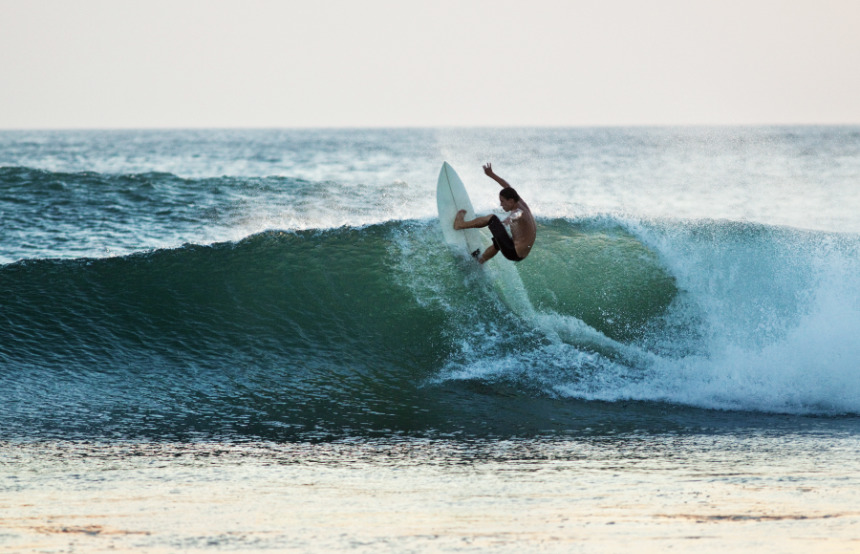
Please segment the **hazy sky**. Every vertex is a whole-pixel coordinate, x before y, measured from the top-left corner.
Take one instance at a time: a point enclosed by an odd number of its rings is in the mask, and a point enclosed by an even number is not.
[[[860,123],[860,0],[524,0],[280,0],[0,0],[0,128],[135,127],[210,127],[604,125],[678,124]]]

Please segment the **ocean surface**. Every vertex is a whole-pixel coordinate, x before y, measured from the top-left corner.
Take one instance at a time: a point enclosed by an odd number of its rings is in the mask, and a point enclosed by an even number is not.
[[[858,551],[860,535],[860,127],[724,127],[713,128],[0,131],[0,551],[180,550],[617,551],[646,538],[644,549]],[[497,186],[480,169],[487,162],[517,189],[536,215],[539,233],[532,255],[516,266],[498,256],[485,270],[444,243],[436,214],[435,181],[445,160],[461,174],[478,213],[500,212]]]

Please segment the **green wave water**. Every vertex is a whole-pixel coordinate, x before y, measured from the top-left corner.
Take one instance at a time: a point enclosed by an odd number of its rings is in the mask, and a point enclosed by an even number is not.
[[[353,426],[361,428],[364,415],[383,414],[404,426],[403,413],[395,408],[407,397],[415,397],[454,358],[462,355],[463,341],[483,343],[480,332],[506,336],[510,350],[547,340],[509,312],[476,270],[450,254],[440,241],[435,222],[402,222],[368,227],[299,232],[265,232],[238,242],[155,251],[116,258],[24,261],[0,267],[0,281],[4,295],[3,326],[7,337],[0,347],[4,386],[18,393],[7,397],[6,414],[46,421],[46,427],[78,428],[92,425],[91,419],[71,416],[80,409],[112,414],[120,421],[151,417],[173,420],[201,412],[218,413],[234,425],[229,412],[244,412],[259,403],[288,411],[278,425],[303,427],[346,411]],[[610,281],[592,280],[591,287],[612,287],[621,300],[612,305],[619,319],[599,326],[600,331],[619,339],[641,331],[643,321],[663,311],[674,293],[666,276],[653,286],[651,301],[628,302],[620,288],[623,274]],[[554,292],[543,291],[554,310],[588,315],[594,304],[574,302],[570,282],[559,275]],[[523,272],[528,287],[543,287],[540,255],[535,257],[534,273]],[[565,224],[555,221],[547,227],[547,245],[552,238]],[[636,257],[648,254],[640,244]],[[646,272],[660,272],[653,264]],[[91,398],[81,406],[81,395]]]
[[[225,434],[286,438],[326,435],[457,432],[471,435],[552,428],[560,413],[570,412],[572,399],[621,401],[648,400],[693,406],[847,414],[857,409],[848,396],[855,381],[848,375],[834,379],[847,395],[833,397],[829,387],[803,395],[808,388],[776,380],[765,384],[780,388],[771,400],[721,386],[721,395],[702,387],[702,377],[712,384],[732,378],[731,358],[717,348],[724,333],[700,284],[674,266],[684,259],[667,257],[666,245],[673,240],[724,265],[709,276],[711,289],[729,310],[733,298],[717,291],[719,279],[737,268],[695,245],[697,234],[723,234],[721,245],[735,241],[734,259],[791,238],[792,234],[761,228],[738,229],[721,224],[638,228],[607,219],[575,221],[541,220],[539,248],[513,272],[530,308],[524,313],[512,308],[480,267],[446,249],[435,221],[401,221],[363,227],[308,231],[268,231],[234,242],[151,251],[115,258],[22,261],[0,267],[0,289],[3,293],[0,387],[6,391],[2,412],[6,434],[79,436],[186,436]],[[802,323],[809,303],[776,290],[767,301]],[[791,329],[772,329],[774,336],[752,353],[761,356],[791,335]],[[789,289],[797,291],[812,269],[794,268]],[[844,344],[840,353],[853,365],[854,346]],[[757,282],[750,274],[745,282],[753,293]],[[758,366],[740,374],[755,380]],[[788,393],[801,397],[793,404],[784,402]],[[843,323],[856,325],[850,308]]]

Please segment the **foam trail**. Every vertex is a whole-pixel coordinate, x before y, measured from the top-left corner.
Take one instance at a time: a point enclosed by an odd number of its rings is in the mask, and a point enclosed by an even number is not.
[[[636,346],[622,343],[608,337],[603,333],[587,324],[577,317],[548,312],[539,312],[533,305],[515,264],[501,261],[496,257],[485,264],[488,279],[504,304],[523,320],[556,342],[564,342],[592,348],[601,354],[611,358],[621,358],[627,363],[641,367],[654,357]]]

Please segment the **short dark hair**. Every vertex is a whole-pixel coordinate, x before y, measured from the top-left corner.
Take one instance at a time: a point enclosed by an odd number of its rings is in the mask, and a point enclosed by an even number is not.
[[[499,193],[501,197],[519,202],[520,198],[517,192],[512,187],[508,187],[502,189]]]

